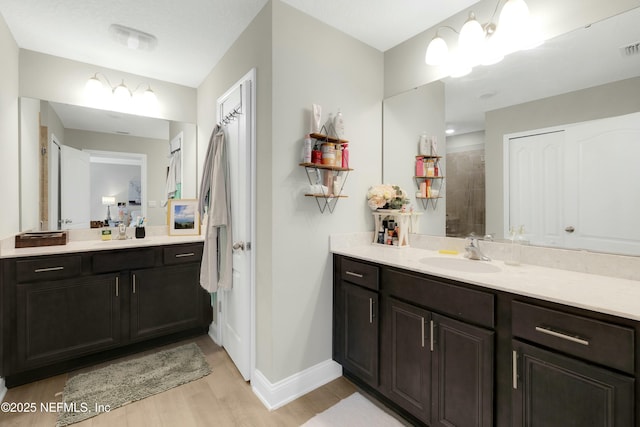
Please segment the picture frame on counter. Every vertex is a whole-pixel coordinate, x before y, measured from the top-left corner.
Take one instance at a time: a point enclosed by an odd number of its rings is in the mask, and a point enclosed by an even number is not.
[[[168,234],[171,235],[178,235],[182,236],[189,235],[200,235],[200,219],[198,209],[198,199],[169,199],[167,204],[168,208],[167,212]]]

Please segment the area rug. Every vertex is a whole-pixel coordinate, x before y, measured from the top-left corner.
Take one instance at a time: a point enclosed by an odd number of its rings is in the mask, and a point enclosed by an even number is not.
[[[99,414],[195,380],[208,375],[211,369],[197,344],[191,343],[138,358],[117,363],[70,378],[65,385],[63,392],[63,404],[58,416],[57,426],[61,427],[93,417]]]
[[[338,426],[361,427],[401,427],[405,425],[385,412],[359,393],[356,392],[325,411],[318,414],[305,423],[302,427],[334,427]]]

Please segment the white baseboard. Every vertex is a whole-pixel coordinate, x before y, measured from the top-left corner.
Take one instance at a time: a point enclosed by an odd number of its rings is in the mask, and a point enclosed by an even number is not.
[[[254,372],[251,379],[251,384],[253,391],[269,410],[274,410],[335,379],[342,375],[342,366],[332,360],[327,360],[273,384],[257,369]]]
[[[209,327],[208,334],[215,344],[220,345],[220,342],[218,334],[218,330],[215,324],[216,323],[211,323]]]
[[[0,402],[2,402],[7,392],[7,389],[5,385],[5,381],[4,378],[0,377]]]

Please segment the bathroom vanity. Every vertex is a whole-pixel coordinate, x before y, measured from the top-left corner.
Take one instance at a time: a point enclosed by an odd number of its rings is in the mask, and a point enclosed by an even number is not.
[[[1,375],[9,387],[190,336],[206,332],[212,319],[212,311],[209,296],[199,285],[200,262],[203,248],[202,239],[165,237],[136,240],[72,242],[66,247],[60,247],[14,250],[0,258],[1,286]]]
[[[412,248],[393,250],[369,245],[333,249],[334,287],[333,358],[343,366],[343,374],[415,424],[434,426],[607,426],[611,425],[640,426],[640,409],[636,403],[640,390],[640,347],[636,338],[640,332],[640,310],[636,310],[640,293],[640,282],[531,266],[509,267],[500,262],[469,261],[459,256],[444,256],[435,251]]]

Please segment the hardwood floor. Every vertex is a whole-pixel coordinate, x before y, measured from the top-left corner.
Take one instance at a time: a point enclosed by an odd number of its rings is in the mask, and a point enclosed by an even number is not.
[[[347,380],[341,377],[270,413],[253,392],[249,384],[244,381],[225,351],[212,342],[208,335],[171,345],[179,345],[192,341],[198,344],[208,360],[213,372],[206,377],[72,425],[76,427],[113,427],[174,426],[187,427],[214,426],[219,427],[234,426],[276,426],[280,427],[299,426],[318,413],[327,409],[356,391],[356,387]],[[4,402],[36,403],[38,410],[34,413],[0,413],[0,426],[5,427],[55,426],[58,414],[39,411],[41,402],[59,402],[67,377],[83,371],[75,371],[7,390]],[[130,357],[138,357],[143,354],[139,353]]]

